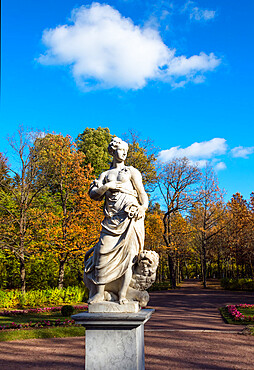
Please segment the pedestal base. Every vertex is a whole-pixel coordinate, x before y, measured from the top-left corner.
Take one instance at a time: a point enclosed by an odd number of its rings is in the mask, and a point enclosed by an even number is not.
[[[88,306],[88,312],[91,313],[137,313],[140,311],[140,307],[138,302],[131,301],[124,304],[120,304],[115,302],[109,302],[105,301],[100,303],[90,304]]]
[[[154,311],[153,309],[144,309],[136,313],[89,313],[85,312],[71,316],[77,323],[86,327],[86,349],[85,366],[86,370],[117,370],[121,369],[130,370],[145,370],[144,345],[144,325],[149,319]]]

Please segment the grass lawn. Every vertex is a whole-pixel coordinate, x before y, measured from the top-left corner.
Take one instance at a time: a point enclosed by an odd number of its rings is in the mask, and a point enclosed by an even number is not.
[[[43,313],[25,314],[21,315],[5,316],[0,316],[0,325],[5,325],[14,322],[18,324],[31,322],[35,323],[44,320],[50,321],[52,322],[58,319],[59,320],[63,321],[66,319],[70,319],[70,316],[66,317],[62,316],[61,312],[41,312]]]
[[[244,308],[242,307],[238,309],[240,312],[246,316],[254,316],[254,308]]]
[[[37,329],[18,329],[12,330],[0,331],[0,341],[11,341],[16,340],[33,339],[52,338],[75,337],[83,337],[85,334],[85,329],[81,326],[74,326],[70,327],[57,327]]]
[[[57,327],[16,329],[0,330],[0,341],[6,341],[22,339],[43,338],[65,337],[84,336],[86,330],[81,326],[68,326],[64,327],[58,326]],[[72,319],[68,316],[62,316],[61,312],[41,312],[39,313],[31,313],[19,315],[7,316],[0,316],[0,326],[7,325],[13,323],[19,324],[23,324],[31,322],[35,324],[41,321],[45,320],[53,323],[57,320],[63,321]],[[81,311],[74,310],[74,314]]]

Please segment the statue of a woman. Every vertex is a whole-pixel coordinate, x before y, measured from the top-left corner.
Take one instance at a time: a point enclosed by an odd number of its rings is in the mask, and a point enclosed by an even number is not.
[[[125,166],[124,162],[127,156],[128,148],[128,144],[115,136],[111,141],[108,148],[109,152],[113,157],[113,161],[110,169],[102,173],[97,180],[92,183],[89,192],[90,197],[95,200],[102,200],[105,196],[104,213],[105,216],[102,222],[102,228],[99,241],[94,247],[87,252],[85,259],[85,281],[90,290],[89,304],[101,302],[105,299],[105,286],[110,286],[111,283],[118,282],[119,288],[117,294],[119,303],[123,304],[127,302],[126,294],[132,278],[132,269],[138,255],[143,251],[144,239],[144,220],[145,212],[148,206],[148,198],[143,186],[140,172],[131,166]]]

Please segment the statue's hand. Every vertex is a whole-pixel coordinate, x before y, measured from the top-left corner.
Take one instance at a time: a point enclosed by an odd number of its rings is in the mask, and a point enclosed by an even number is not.
[[[138,209],[137,215],[136,218],[139,219],[144,218],[145,216],[145,214],[146,208],[145,208],[142,206],[141,205]]]
[[[129,218],[131,218],[140,219],[145,217],[145,213],[146,209],[144,206],[138,206],[134,204],[131,204],[125,208],[125,210],[128,214]]]
[[[108,190],[117,190],[121,188],[121,182],[117,181],[111,181],[105,184]]]

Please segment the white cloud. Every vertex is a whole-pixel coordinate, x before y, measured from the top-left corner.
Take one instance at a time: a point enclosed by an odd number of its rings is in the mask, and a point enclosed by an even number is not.
[[[212,158],[213,156],[225,154],[227,150],[226,140],[222,138],[215,138],[208,141],[196,142],[185,148],[181,148],[180,146],[173,147],[167,150],[162,150],[159,154],[159,159],[163,162],[169,161],[174,158],[179,157],[187,157],[191,159],[203,160],[203,158]]]
[[[184,6],[182,10],[184,12],[188,12],[189,14],[189,18],[193,20],[200,21],[208,21],[212,19],[216,16],[216,11],[212,10],[204,9],[202,9],[194,5],[197,4],[193,1],[187,1]]]
[[[29,142],[30,141],[32,144],[36,139],[43,138],[47,135],[47,133],[43,131],[39,131],[39,130],[37,131],[29,131],[26,136]]]
[[[205,168],[208,162],[207,160],[198,160],[196,161],[191,161],[189,162],[193,165],[196,165],[200,168]]]
[[[200,83],[204,81],[204,73],[213,70],[220,64],[221,60],[212,53],[208,55],[202,52],[198,55],[194,55],[188,58],[184,55],[176,56],[176,50],[171,48],[164,44],[158,31],[155,27],[147,25],[143,27],[136,26],[130,18],[123,17],[117,10],[106,4],[93,3],[89,6],[82,6],[74,10],[71,17],[71,24],[61,25],[54,29],[44,30],[42,40],[47,48],[46,52],[37,59],[39,63],[46,65],[62,65],[71,66],[71,70],[77,83],[87,89],[99,87],[106,88],[117,87],[127,89],[139,89],[144,87],[149,80],[160,80],[168,83],[175,87],[182,86],[187,82]]]
[[[198,71],[206,71],[215,69],[218,66],[219,62],[215,55],[212,52],[208,55],[202,52],[198,55],[196,55],[189,57],[191,58],[186,58],[186,56],[174,57],[171,62],[169,66],[169,73],[176,76],[180,76],[187,75],[191,73],[195,73]]]
[[[248,155],[252,154],[254,151],[254,146],[250,147],[247,147],[240,146],[233,148],[231,151],[232,156],[235,157],[248,158]]]
[[[210,20],[214,18],[216,14],[216,11],[204,9],[201,9],[197,7],[193,7],[190,13],[190,19],[194,19],[197,21],[206,21]]]
[[[226,169],[227,167],[225,163],[221,161],[217,162],[219,161],[216,159],[212,159],[211,161],[204,159],[196,161],[189,160],[192,165],[197,165],[200,169],[205,168],[209,163],[214,169],[214,170],[218,172],[219,171]]]
[[[200,168],[204,168],[208,164],[212,165],[216,171],[225,170],[227,167],[221,156],[225,155],[230,156],[237,158],[248,158],[248,156],[254,153],[254,146],[250,147],[246,147],[240,146],[234,148],[230,150],[224,138],[215,138],[208,141],[196,142],[185,148],[181,148],[180,146],[171,147],[170,149],[160,151],[158,159],[162,162],[167,162],[177,158],[187,157],[192,165],[196,165]]]
[[[226,169],[226,164],[223,162],[218,162],[214,167],[215,170],[218,171]]]

